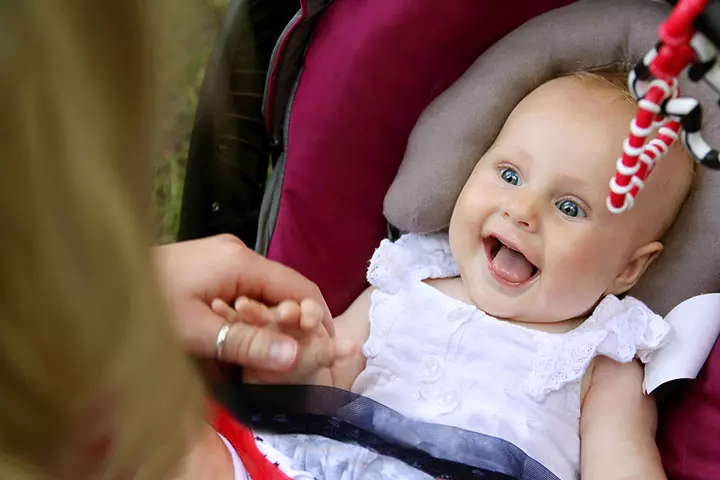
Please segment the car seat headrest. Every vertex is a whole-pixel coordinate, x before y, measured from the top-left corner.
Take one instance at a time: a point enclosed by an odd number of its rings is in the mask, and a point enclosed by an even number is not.
[[[582,0],[535,18],[502,39],[478,58],[457,81],[426,108],[412,131],[400,169],[385,198],[384,211],[389,222],[402,231],[426,234],[448,226],[455,201],[476,163],[493,142],[513,108],[537,86],[560,75],[581,71],[629,71],[657,41],[657,28],[671,10],[666,3],[658,0]],[[699,167],[691,193],[675,223],[665,238],[665,251],[630,293],[644,301],[658,313],[664,314],[685,299],[698,294],[717,290],[720,285],[720,255],[716,254],[720,233],[720,173]],[[707,85],[690,82],[684,73],[680,81],[681,95],[695,97],[704,107],[703,135],[713,146],[720,146],[720,117],[715,94]]]

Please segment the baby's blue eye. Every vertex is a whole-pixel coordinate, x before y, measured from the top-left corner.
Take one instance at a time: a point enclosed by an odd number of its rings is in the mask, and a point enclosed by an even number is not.
[[[569,217],[585,217],[586,215],[584,211],[575,201],[569,199],[565,199],[556,203],[557,208],[565,215]]]
[[[507,183],[516,186],[521,184],[521,180],[519,174],[512,168],[505,167],[500,169],[500,175],[503,180]]]

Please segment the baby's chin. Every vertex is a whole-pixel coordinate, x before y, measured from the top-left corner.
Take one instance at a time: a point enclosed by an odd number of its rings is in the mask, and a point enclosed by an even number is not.
[[[572,330],[581,324],[585,317],[569,318],[564,318],[560,320],[554,320],[555,317],[549,313],[539,311],[529,312],[524,308],[522,312],[515,309],[499,306],[484,309],[479,306],[477,307],[490,316],[499,320],[509,322],[523,326],[533,330],[539,330],[551,333],[565,333]]]
[[[536,324],[556,323],[552,321],[548,321],[546,317],[541,317],[526,311],[519,311],[515,308],[492,305],[488,307],[484,308],[478,304],[478,308],[487,314],[497,319],[519,323]]]
[[[473,279],[466,279],[461,276],[463,285],[468,302],[474,304],[477,308],[490,316],[501,320],[527,324],[549,325],[566,323],[573,324],[579,323],[590,315],[598,303],[602,300],[602,296],[594,302],[588,299],[582,301],[578,298],[568,299],[561,299],[536,289],[532,289],[517,296],[508,296]],[[549,302],[544,299],[549,295],[557,300]]]
[[[542,306],[538,305],[529,298],[515,298],[513,297],[503,298],[501,293],[493,291],[488,292],[475,290],[468,292],[470,301],[480,310],[492,317],[502,320],[518,323],[531,324],[550,324],[561,323],[567,320],[567,316],[557,316],[557,312],[550,312]]]
[[[505,299],[497,298],[502,295],[492,291],[486,292],[475,289],[468,290],[469,300],[481,311],[495,318],[508,321],[528,323],[540,323],[537,316],[533,315],[525,308],[519,309],[518,302],[526,303],[521,300],[509,298]]]
[[[488,304],[484,307],[476,303],[477,308],[494,318],[522,325],[526,325],[534,329],[542,330],[553,333],[562,333],[570,331],[578,326],[588,317],[588,313],[574,315],[569,312],[563,312],[551,311],[536,305],[533,309],[533,302],[524,302],[523,308],[519,309],[517,305],[503,305],[502,302],[487,302]]]

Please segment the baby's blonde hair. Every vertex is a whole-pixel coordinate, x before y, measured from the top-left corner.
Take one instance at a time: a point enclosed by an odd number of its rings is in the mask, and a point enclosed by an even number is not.
[[[579,80],[587,85],[606,89],[617,93],[619,99],[635,106],[636,102],[629,89],[627,80],[628,76],[628,72],[597,72],[580,71],[569,74],[570,77]]]
[[[635,107],[637,102],[630,91],[628,84],[628,72],[594,72],[580,71],[569,74],[569,77],[579,80],[589,87],[600,88],[617,95],[618,100],[629,104]],[[673,206],[673,208],[652,231],[651,236],[657,239],[663,238],[678,216],[682,207],[690,194],[692,181],[696,170],[697,164],[679,139],[672,146],[668,155],[680,156],[686,170],[687,178],[678,199]]]
[[[177,346],[150,267],[149,237],[148,207],[151,139],[154,134],[151,57],[149,51],[150,19],[146,0],[126,0],[111,2],[25,0],[0,4],[0,293],[0,478],[25,479],[76,475],[78,468],[93,478],[165,478],[184,450],[189,429],[199,423],[201,386],[191,363]],[[83,460],[85,442],[108,433],[112,447],[91,472],[74,463]]]

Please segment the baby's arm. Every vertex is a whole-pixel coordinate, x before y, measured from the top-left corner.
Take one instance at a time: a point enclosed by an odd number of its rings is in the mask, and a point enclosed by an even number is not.
[[[644,394],[642,387],[644,371],[639,362],[621,364],[604,357],[597,357],[592,371],[588,390],[583,402],[581,420],[581,476],[583,480],[653,480],[666,479],[655,440],[657,424],[657,412],[654,399]]]
[[[355,345],[362,346],[369,336],[369,315],[371,294],[374,289],[370,287],[363,292],[344,313],[335,319],[336,337],[351,340]],[[366,361],[361,348],[357,348],[351,355],[335,363],[330,370],[330,384],[338,388],[349,390],[357,377],[365,367]]]

